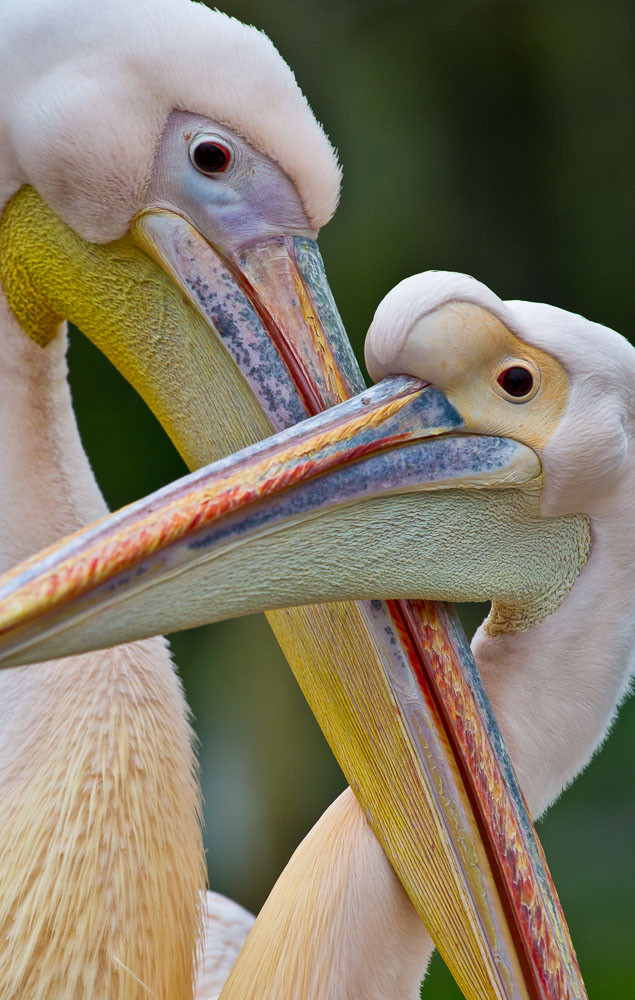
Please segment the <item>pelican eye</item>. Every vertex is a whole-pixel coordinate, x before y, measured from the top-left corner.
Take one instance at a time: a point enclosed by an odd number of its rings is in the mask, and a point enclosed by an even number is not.
[[[528,368],[518,365],[514,365],[503,370],[497,377],[497,381],[506,394],[515,399],[521,400],[533,394],[535,381],[533,373]]]
[[[216,139],[206,135],[198,135],[191,143],[189,149],[190,160],[197,170],[206,176],[212,176],[226,171],[232,160],[232,153],[229,147]]]

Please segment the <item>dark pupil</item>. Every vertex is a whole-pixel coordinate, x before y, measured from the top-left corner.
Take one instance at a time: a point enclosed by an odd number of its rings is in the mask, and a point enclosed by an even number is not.
[[[502,372],[498,378],[498,382],[507,393],[514,397],[522,397],[529,394],[533,386],[533,377],[530,371],[521,367],[512,367]]]
[[[195,164],[200,171],[209,174],[223,171],[226,167],[228,162],[228,154],[225,148],[213,142],[201,142],[195,148],[193,152],[193,157]]]

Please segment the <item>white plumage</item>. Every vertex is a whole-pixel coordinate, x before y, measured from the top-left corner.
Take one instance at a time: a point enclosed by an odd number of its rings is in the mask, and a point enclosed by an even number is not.
[[[207,891],[203,913],[203,932],[201,960],[197,970],[195,994],[197,1000],[216,1000],[228,976],[254,920],[251,914],[235,902],[217,893]]]

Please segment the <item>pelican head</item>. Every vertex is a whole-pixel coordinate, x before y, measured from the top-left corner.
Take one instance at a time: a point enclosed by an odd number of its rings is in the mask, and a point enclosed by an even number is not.
[[[238,407],[233,387],[238,379],[277,428],[306,416],[296,392],[316,406],[310,376],[301,374],[290,336],[299,331],[295,352],[331,361],[329,351],[313,351],[314,342],[324,336],[321,321],[338,324],[315,241],[316,232],[331,217],[338,200],[340,174],[335,154],[288,68],[265,34],[187,0],[111,4],[86,12],[83,3],[49,0],[33,10],[13,1],[3,5],[3,97],[0,126],[7,147],[0,163],[0,240],[2,289],[22,328],[41,346],[55,338],[64,319],[72,320],[97,344],[148,402],[191,466],[225,453],[218,427],[236,425],[234,447],[270,431],[271,423]],[[328,374],[336,384],[346,378],[331,367]],[[236,362],[247,374],[239,377]]]
[[[179,482],[109,518],[15,571],[1,585],[2,660],[8,665],[71,652],[285,604],[351,599],[492,600],[492,610],[484,629],[489,642],[504,642],[520,635],[536,636],[583,592],[587,561],[603,529],[602,512],[628,494],[633,473],[628,444],[632,430],[635,352],[621,336],[552,307],[502,301],[480,283],[460,275],[431,272],[403,282],[379,306],[366,344],[369,369],[382,382],[351,400]],[[451,830],[466,801],[439,810],[460,866],[472,870],[476,912],[501,922],[501,912],[484,904],[490,879],[501,879],[517,921],[515,932],[525,943],[540,940],[543,971],[510,975],[506,964],[489,996],[583,997],[584,990],[557,903],[550,895],[542,858],[523,817],[521,795],[502,745],[480,752],[496,726],[463,647],[443,664],[443,636],[430,624],[425,605],[407,604],[401,621],[409,643],[429,646],[438,658],[431,697],[445,720],[444,750],[436,748],[417,711],[420,677],[385,668],[395,710],[409,733],[409,752],[420,759],[436,752],[436,794],[447,802],[459,751],[487,826],[483,851],[478,834],[462,845]],[[397,845],[384,825],[385,845],[412,899],[431,872],[411,852],[421,845],[422,818],[410,798],[411,757],[387,759],[375,746],[391,747],[390,718],[380,707],[373,677],[356,662],[339,665],[335,685],[342,717],[355,696],[353,751],[345,760],[354,778],[374,762],[380,830],[385,788],[399,787],[401,835]],[[323,717],[317,694],[313,708],[331,739],[342,719]],[[509,828],[515,830],[516,851],[504,853]],[[519,961],[531,965],[531,947]],[[545,806],[532,792],[532,807]]]
[[[467,276],[441,272],[428,272],[403,280],[384,299],[377,310],[366,341],[366,361],[373,377],[379,379],[393,373],[410,372],[442,388],[449,399],[466,414],[470,427],[482,434],[503,433],[528,445],[540,458],[542,467],[541,512],[544,518],[580,512],[597,516],[608,500],[622,489],[630,469],[629,444],[634,416],[635,350],[621,334],[583,317],[547,304],[517,301],[503,302],[483,284]]]

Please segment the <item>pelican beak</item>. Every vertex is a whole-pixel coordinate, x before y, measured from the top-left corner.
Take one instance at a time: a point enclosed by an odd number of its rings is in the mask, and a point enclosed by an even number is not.
[[[224,252],[208,243],[193,226],[175,212],[154,208],[138,215],[131,228],[130,238],[153,258],[183,292],[188,301],[201,313],[229,352],[274,429],[281,429],[348,398],[359,388],[359,371],[330,291],[317,243],[305,236],[273,236]]]
[[[467,434],[462,417],[439,389],[408,377],[392,377],[347,402],[198,472],[119,512],[22,565],[0,581],[0,658],[7,667],[295,602],[412,597],[417,603],[372,602],[361,607],[375,645],[374,656],[331,657],[312,665],[311,704],[398,873],[467,997],[581,998],[585,995],[567,929],[539,846],[469,650],[449,610],[424,602],[438,592],[444,572],[449,596],[461,596],[444,563],[464,551],[461,503],[482,504],[482,531],[506,574],[498,593],[484,592],[477,597],[509,597],[528,554],[508,542],[510,521],[518,516],[517,502],[535,506],[541,467],[536,453],[514,440]],[[556,544],[546,545],[535,588],[561,571]]]
[[[374,600],[290,608],[268,613],[270,622],[305,695],[386,854],[467,1000],[514,998],[561,1000],[585,996],[566,927],[532,826],[460,625],[451,608],[425,602],[380,602],[380,596],[478,597],[479,586],[519,558],[534,565],[534,585],[548,568],[549,544],[540,546],[542,561],[502,534],[487,548],[495,553],[483,574],[484,550],[470,550],[478,531],[448,533],[447,503],[455,504],[453,524],[470,523],[455,506],[464,502],[481,510],[483,534],[506,519],[490,517],[494,505],[522,491],[501,486],[528,482],[527,504],[540,493],[530,488],[538,469],[534,456],[505,441],[496,459],[488,442],[461,436],[460,415],[421,384],[395,383],[369,393],[256,452],[214,469],[211,483],[234,473],[233,483],[184,522],[177,502],[164,547],[161,509],[181,496],[163,494],[92,529],[86,544],[106,543],[93,577],[82,538],[5,581],[3,612],[5,665],[275,605],[358,596]],[[45,348],[65,318],[75,323],[111,360],[154,411],[191,469],[202,466],[363,390],[363,382],[330,294],[317,246],[306,234],[284,235],[224,252],[210,244],[179,215],[154,209],[139,215],[126,238],[107,245],[90,244],[62,222],[32,189],[25,187],[12,198],[0,217],[0,277],[6,299],[25,332]],[[474,575],[465,588],[447,578],[448,541],[455,543],[455,566]],[[524,599],[530,590],[524,565],[522,595],[502,573],[502,600]],[[440,408],[412,429],[400,423],[435,399]],[[150,517],[130,551],[130,529],[138,514]],[[411,467],[412,447],[429,457]],[[226,519],[208,516],[228,502]],[[143,543],[154,538],[157,560]],[[37,579],[52,570],[43,592]]]

